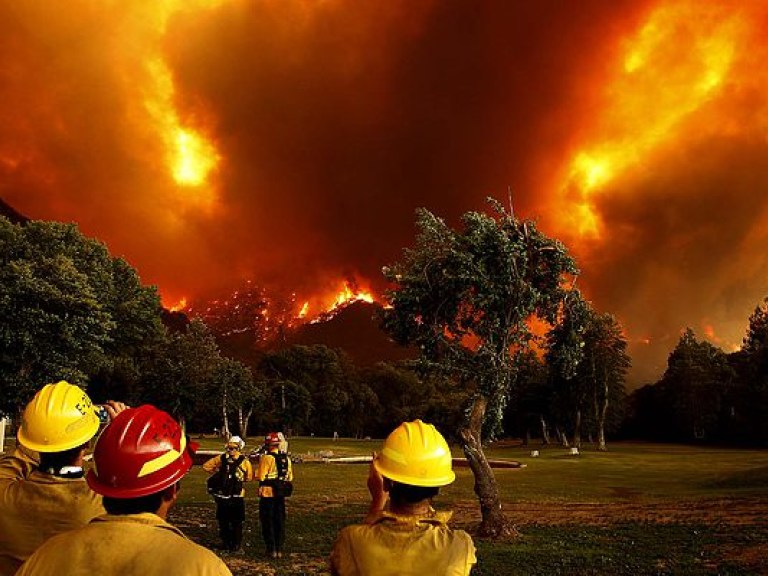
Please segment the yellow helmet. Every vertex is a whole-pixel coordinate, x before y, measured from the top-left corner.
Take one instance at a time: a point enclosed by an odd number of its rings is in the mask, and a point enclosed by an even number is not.
[[[405,484],[424,487],[440,487],[451,483],[456,479],[452,467],[452,456],[446,440],[434,426],[418,420],[411,422],[404,422],[387,437],[378,458],[374,462],[375,467],[381,475],[394,481]]]
[[[22,422],[18,432],[18,440],[26,448],[40,452],[61,452],[81,445],[89,441],[99,429],[98,411],[86,393],[80,387],[61,381],[57,383],[44,386],[26,406],[22,416]]]

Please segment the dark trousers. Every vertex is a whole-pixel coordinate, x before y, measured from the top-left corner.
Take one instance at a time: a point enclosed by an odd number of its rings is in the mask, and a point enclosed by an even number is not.
[[[243,524],[245,517],[245,507],[244,498],[240,497],[233,497],[229,498],[215,498],[217,507],[216,516],[218,522],[220,535],[224,548],[234,551],[239,550],[242,544]]]
[[[265,544],[267,553],[278,552],[282,551],[285,539],[285,522],[286,518],[285,503],[285,498],[281,497],[261,497],[259,501],[259,515],[263,537]]]

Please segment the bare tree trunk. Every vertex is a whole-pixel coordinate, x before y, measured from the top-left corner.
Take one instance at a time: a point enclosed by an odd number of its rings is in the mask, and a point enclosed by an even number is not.
[[[561,446],[567,449],[570,445],[567,435],[559,426],[554,430],[556,430],[556,434],[559,439]]]
[[[575,415],[574,440],[573,445],[580,449],[582,444],[581,439],[581,429],[582,413],[581,409],[577,409]]]
[[[479,536],[493,537],[518,536],[518,532],[514,525],[507,519],[503,512],[495,477],[482,448],[482,426],[488,401],[485,396],[478,396],[473,402],[468,420],[460,432],[462,447],[475,479],[474,490],[479,500],[482,519],[478,532]]]
[[[598,438],[598,451],[607,451],[607,448],[605,434],[605,424],[609,402],[608,397],[608,382],[606,378],[603,384],[603,391],[604,393],[601,404],[597,410]]]
[[[541,413],[540,418],[542,433],[542,441],[543,445],[550,445],[550,438],[547,423],[545,419],[543,414]]]
[[[223,393],[222,402],[222,412],[223,422],[222,427],[221,434],[223,438],[227,439],[231,436],[230,431],[227,409],[227,390],[225,386]]]
[[[247,438],[247,434],[248,424],[253,411],[253,407],[250,407],[245,413],[242,406],[238,408],[238,422],[240,433],[243,439]]]

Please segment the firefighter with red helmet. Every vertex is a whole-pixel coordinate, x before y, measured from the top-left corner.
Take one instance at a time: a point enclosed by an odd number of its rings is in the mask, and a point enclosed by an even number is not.
[[[12,454],[0,457],[0,575],[13,574],[27,557],[47,539],[59,533],[87,524],[91,519],[104,513],[101,496],[94,493],[84,481],[83,461],[88,444],[99,428],[98,408],[82,389],[65,381],[45,385],[25,407],[17,436],[17,448]],[[111,402],[105,406],[110,415],[114,416],[125,407],[122,403]]]
[[[229,569],[214,553],[188,539],[176,528],[166,521],[167,515],[176,500],[180,487],[180,481],[190,469],[195,446],[189,444],[182,428],[170,415],[150,405],[120,411],[97,439],[93,457],[94,466],[85,478],[93,491],[103,496],[103,503],[107,513],[95,519],[87,525],[49,539],[23,564],[17,575],[63,576],[88,573],[101,575],[120,574],[208,576],[231,576]]]
[[[364,524],[349,526],[341,530],[334,544],[330,557],[331,573],[337,576],[346,576],[363,574],[380,576],[437,574],[456,576],[467,576],[476,562],[475,547],[470,536],[465,531],[448,528],[447,522],[451,514],[437,512],[431,506],[432,498],[438,494],[439,488],[453,482],[455,478],[450,450],[444,438],[433,425],[417,420],[403,423],[388,436],[379,455],[375,455],[371,465],[368,482],[372,498],[369,514]]]
[[[281,433],[271,432],[265,436],[265,446],[266,452],[260,457],[256,479],[260,482],[259,491],[259,517],[267,555],[273,558],[281,558],[285,539],[285,522],[286,518],[285,497],[279,494],[276,485],[278,480],[292,482],[293,475],[291,462],[287,455],[279,451],[282,442]]]

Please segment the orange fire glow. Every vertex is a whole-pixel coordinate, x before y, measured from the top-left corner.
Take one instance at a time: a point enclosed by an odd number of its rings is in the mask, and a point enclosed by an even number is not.
[[[561,188],[561,196],[568,199],[559,218],[564,229],[577,231],[579,237],[600,238],[603,225],[596,204],[597,196],[604,191],[617,175],[631,168],[640,166],[663,145],[675,139],[682,123],[689,115],[703,106],[724,87],[724,82],[743,34],[745,23],[737,12],[727,12],[717,5],[688,2],[661,5],[654,10],[634,37],[626,39],[622,64],[617,63],[615,77],[607,83],[602,108],[598,111],[595,131],[574,155]],[[676,38],[685,23],[697,21],[696,34],[685,38]]]
[[[357,301],[364,301],[369,303],[373,303],[375,299],[369,291],[365,290],[361,290],[355,287],[348,282],[345,282],[344,286],[336,295],[328,310],[331,310],[347,303]]]
[[[209,177],[219,164],[220,158],[214,145],[194,129],[183,125],[174,106],[174,88],[171,74],[165,62],[158,58],[149,62],[146,67],[151,81],[145,91],[144,105],[165,147],[168,167],[175,181],[179,186],[196,189],[193,197],[199,204],[210,205],[214,200],[213,190],[207,186]]]
[[[169,308],[171,312],[178,312],[184,310],[187,306],[187,301],[186,297],[182,297],[177,303],[173,305]]]

